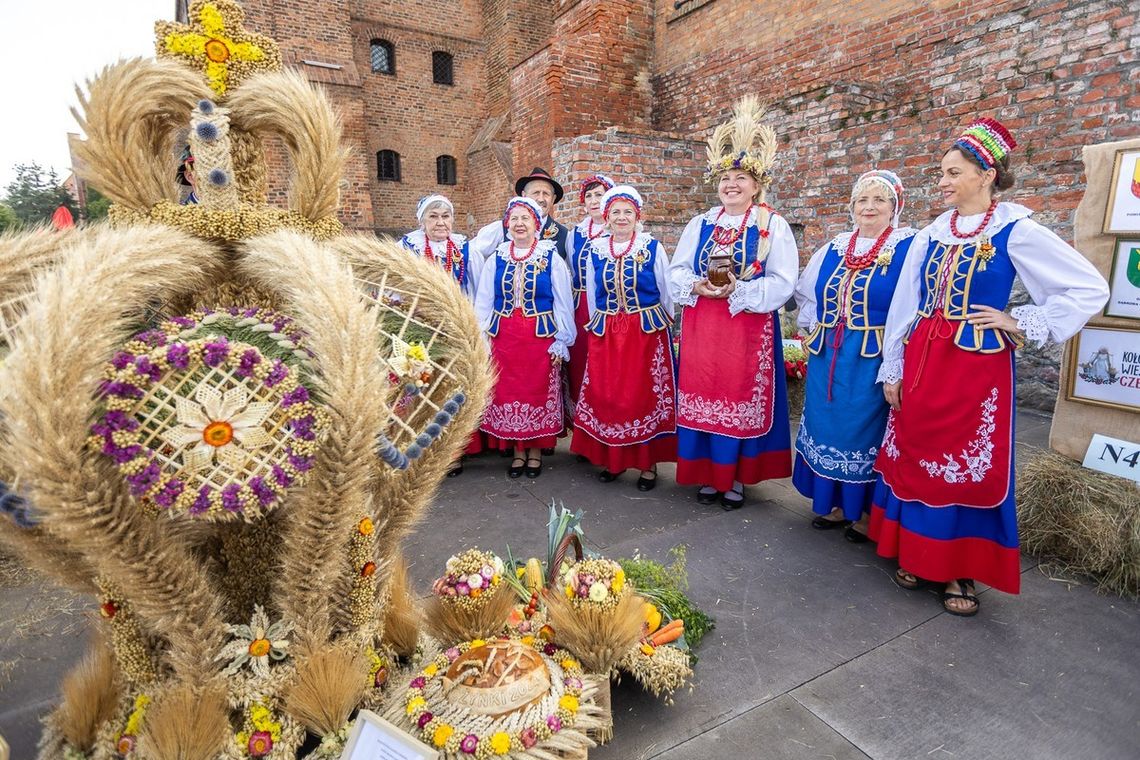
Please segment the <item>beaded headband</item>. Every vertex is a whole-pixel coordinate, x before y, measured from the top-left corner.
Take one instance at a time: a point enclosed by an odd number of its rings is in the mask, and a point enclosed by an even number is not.
[[[418,221],[422,221],[424,215],[430,207],[438,203],[445,205],[454,215],[454,207],[451,201],[445,196],[438,194],[433,194],[423,197],[418,201],[416,211],[416,217]]]
[[[976,158],[985,170],[992,168],[1017,147],[1017,143],[1010,132],[999,121],[984,116],[973,122],[954,143],[954,147],[964,150]]]
[[[615,181],[606,175],[598,173],[587,177],[581,183],[579,193],[579,202],[584,205],[585,201],[585,196],[589,189],[597,185],[602,185],[607,191],[615,186]]]
[[[508,223],[509,217],[513,208],[520,206],[524,207],[530,211],[534,217],[536,230],[541,227],[541,209],[536,202],[528,198],[517,196],[508,201],[503,218],[503,223],[505,227]]]
[[[602,198],[603,212],[603,218],[608,218],[611,206],[616,201],[623,200],[631,203],[635,208],[637,213],[637,217],[640,218],[641,213],[644,202],[639,192],[631,186],[627,185],[618,185],[608,190]]]

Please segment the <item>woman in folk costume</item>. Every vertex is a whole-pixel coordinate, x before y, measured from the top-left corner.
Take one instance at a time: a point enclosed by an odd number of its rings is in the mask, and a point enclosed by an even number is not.
[[[682,307],[678,386],[678,483],[701,485],[698,501],[712,504],[719,496],[726,510],[743,506],[743,485],[791,475],[790,436],[779,321],[774,313],[791,297],[798,273],[798,256],[790,225],[763,202],[777,143],[773,129],[759,122],[764,109],[750,96],[737,103],[733,120],[716,129],[709,146],[709,179],[717,181],[721,204],[689,221],[682,235],[668,272],[671,295]]]
[[[899,559],[896,581],[905,588],[917,588],[924,579],[946,584],[941,601],[949,613],[967,617],[979,611],[974,579],[1011,594],[1019,591],[1019,549],[1015,507],[1013,454],[1015,398],[1014,352],[1025,340],[1062,342],[1074,334],[1107,302],[1108,286],[1090,263],[1056,235],[1029,218],[1031,209],[994,197],[1014,184],[1008,156],[1017,144],[1000,122],[986,118],[974,122],[942,157],[939,190],[951,209],[917,234],[903,268],[887,320],[879,379],[892,409],[875,467],[882,474],[872,502],[870,533],[880,555]],[[1006,311],[1015,275],[1020,277],[1033,303]]]
[[[570,402],[572,406],[577,402],[586,364],[588,343],[584,329],[590,317],[585,290],[586,267],[589,256],[588,249],[592,241],[607,233],[603,215],[602,198],[614,185],[614,181],[605,175],[595,174],[584,179],[580,185],[579,200],[587,214],[571,231],[567,238],[566,260],[571,270],[575,312],[576,340],[570,351],[570,360],[567,368]]]
[[[467,297],[474,300],[482,259],[470,255],[468,241],[464,236],[453,232],[454,206],[444,195],[434,194],[422,198],[417,205],[416,213],[420,228],[404,235],[400,242],[405,248],[432,261],[451,274]]]
[[[570,273],[553,240],[539,240],[536,234],[542,214],[537,202],[517,196],[508,202],[505,215],[509,239],[501,244],[486,264],[476,293],[475,310],[481,329],[489,336],[492,360],[499,377],[480,429],[487,434],[488,445],[502,449],[514,448],[515,456],[508,471],[511,478],[540,476],[542,468],[542,449],[553,447],[565,428],[560,364],[569,358],[568,348],[575,340]]]
[[[636,486],[643,492],[655,488],[658,462],[676,460],[676,424],[674,370],[669,326],[674,312],[666,276],[668,258],[663,246],[639,227],[643,201],[636,188],[621,184],[605,192],[602,211],[611,235],[594,239],[588,247],[585,281],[590,320],[586,328],[590,344],[585,375],[575,412],[572,451],[587,457],[594,464],[604,468],[598,479],[608,483],[628,468],[642,471]]]
[[[873,467],[883,435],[889,409],[876,379],[881,360],[883,330],[894,289],[916,229],[898,226],[904,203],[902,183],[894,173],[880,170],[864,173],[853,186],[850,209],[856,229],[837,236],[813,255],[797,284],[798,325],[807,332],[808,370],[804,412],[797,439],[793,483],[799,492],[812,500],[815,515],[811,526],[821,530],[846,527],[845,538],[859,544],[867,541],[867,524],[876,477]]]

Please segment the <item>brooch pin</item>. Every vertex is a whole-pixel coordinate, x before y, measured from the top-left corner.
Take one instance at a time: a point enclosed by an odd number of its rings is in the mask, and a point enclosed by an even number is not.
[[[996,249],[991,242],[988,236],[983,235],[978,240],[976,246],[976,258],[980,260],[976,271],[985,271],[987,263],[995,256]]]
[[[647,251],[643,248],[636,253],[633,258],[639,269],[644,265],[648,258]]]
[[[543,239],[551,239],[556,237],[557,233],[557,229],[553,227],[549,227],[544,229],[542,235]]]
[[[880,267],[880,273],[885,275],[887,270],[893,259],[894,247],[885,247],[878,255],[874,262],[874,266]]]
[[[540,258],[535,264],[536,269],[540,272],[544,272],[547,268],[548,263],[546,258]]]

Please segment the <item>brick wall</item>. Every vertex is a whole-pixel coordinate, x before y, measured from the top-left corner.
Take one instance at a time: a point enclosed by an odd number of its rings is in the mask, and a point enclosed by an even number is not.
[[[702,181],[706,162],[705,143],[689,139],[681,135],[648,130],[611,127],[588,135],[554,140],[552,172],[565,184],[567,193],[559,216],[569,224],[575,224],[586,215],[577,200],[577,184],[592,173],[602,172],[621,184],[629,184],[638,189],[645,201],[644,218],[646,229],[665,245],[667,252],[672,253],[684,227],[693,215],[717,203],[716,190]]]
[[[673,0],[657,0],[654,70],[655,126],[688,134],[702,133],[727,113],[733,99],[752,89],[773,103],[772,118],[782,140],[773,199],[790,221],[804,223],[807,246],[812,249],[848,224],[846,204],[851,183],[859,173],[874,166],[898,171],[908,189],[909,222],[919,227],[944,210],[933,191],[932,171],[949,140],[976,114],[995,115],[1011,127],[1021,145],[1014,158],[1019,182],[1005,197],[1039,210],[1038,219],[1071,240],[1071,216],[1084,190],[1079,151],[1083,145],[1140,134],[1137,4],[1117,2],[796,2],[794,12],[774,16],[754,9],[770,4],[746,0],[694,0],[675,10]]]

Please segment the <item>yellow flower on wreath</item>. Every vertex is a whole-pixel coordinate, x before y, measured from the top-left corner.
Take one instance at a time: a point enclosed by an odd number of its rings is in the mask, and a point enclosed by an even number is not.
[[[204,73],[210,87],[219,98],[224,97],[227,91],[258,71],[276,70],[281,68],[280,54],[275,42],[267,37],[246,31],[243,26],[244,12],[235,0],[194,0],[188,11],[189,25],[159,21],[155,28],[158,36],[156,49],[159,57],[179,59]]]
[[[511,746],[511,738],[506,732],[497,732],[491,736],[491,747],[493,752],[498,755],[505,755],[509,753]]]
[[[435,727],[432,739],[433,743],[436,747],[444,747],[454,732],[454,728],[444,722]]]
[[[568,694],[564,694],[559,700],[559,706],[572,714],[576,713],[579,708],[579,701],[575,696]]]

